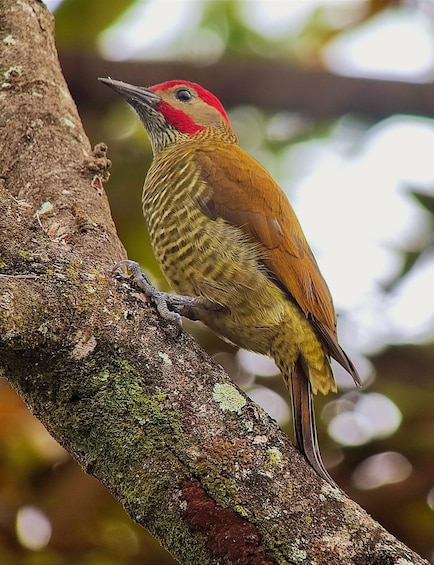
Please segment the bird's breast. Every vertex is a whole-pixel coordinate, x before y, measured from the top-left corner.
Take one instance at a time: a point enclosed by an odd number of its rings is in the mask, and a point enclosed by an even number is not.
[[[203,321],[216,332],[234,342],[240,343],[239,337],[243,327],[245,333],[255,337],[245,337],[241,339],[246,347],[246,339],[262,339],[260,335],[281,324],[285,309],[282,291],[270,281],[262,260],[263,249],[248,238],[239,227],[230,224],[221,218],[211,219],[203,213],[198,204],[200,197],[206,193],[207,187],[193,167],[181,166],[175,171],[165,171],[161,168],[151,168],[145,183],[143,197],[143,207],[154,252],[164,274],[175,291],[192,296],[204,296],[226,308],[226,312],[220,314],[203,312]],[[257,344],[255,349],[262,348],[266,353],[268,346]]]

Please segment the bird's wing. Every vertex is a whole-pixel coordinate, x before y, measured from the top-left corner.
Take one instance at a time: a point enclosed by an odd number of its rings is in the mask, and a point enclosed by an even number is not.
[[[307,317],[312,316],[333,332],[335,328],[335,314],[330,293],[305,238],[297,218],[286,196],[267,171],[255,160],[236,145],[215,147],[212,151],[202,150],[197,153],[196,158],[201,170],[201,176],[210,192],[199,203],[203,211],[210,217],[220,217],[237,226],[265,247],[264,260],[269,270],[277,279],[277,284],[293,297]]]
[[[331,355],[351,373],[354,379],[357,374],[352,364],[337,342],[335,312],[330,293],[326,283],[322,276],[296,216],[286,196],[267,171],[254,159],[236,145],[220,145],[212,148],[203,147],[196,152],[195,159],[200,168],[200,176],[208,188],[208,192],[198,202],[203,212],[213,219],[219,217],[239,227],[255,241],[261,243],[264,249],[264,262],[270,273],[271,278],[297,303],[306,316],[310,318],[320,338],[326,345]]]

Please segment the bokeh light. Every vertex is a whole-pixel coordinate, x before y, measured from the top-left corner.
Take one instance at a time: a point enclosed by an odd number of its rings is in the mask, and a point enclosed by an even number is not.
[[[422,81],[432,80],[434,76],[434,44],[433,40],[434,26],[432,18],[428,14],[403,6],[397,6],[384,11],[363,24],[338,36],[327,45],[323,51],[324,59],[329,68],[335,72],[354,76],[377,77],[384,79],[392,79]]]
[[[328,428],[329,433],[334,440],[342,445],[361,445],[376,438],[384,438],[393,434],[398,428],[401,422],[402,416],[396,405],[387,397],[379,393],[359,393],[349,393],[333,403],[337,414],[329,421]],[[347,396],[352,400],[347,402]]]
[[[248,390],[248,394],[251,399],[258,404],[274,419],[282,426],[286,425],[290,419],[290,411],[288,403],[283,398],[283,397],[267,387],[259,386],[255,386]]]
[[[243,349],[239,349],[236,356],[239,363],[244,370],[252,374],[263,377],[279,375],[279,370],[273,360],[266,356],[255,353]]]
[[[52,530],[50,521],[44,513],[38,508],[28,505],[20,508],[17,514],[16,523],[16,527],[17,537],[22,546],[35,551],[44,548],[48,543],[50,539]]]
[[[384,452],[370,457],[366,459],[358,465],[353,474],[352,481],[356,488],[365,490],[378,488],[385,485],[401,482],[407,479],[410,475],[412,471],[412,466],[406,457],[399,453],[393,452]]]

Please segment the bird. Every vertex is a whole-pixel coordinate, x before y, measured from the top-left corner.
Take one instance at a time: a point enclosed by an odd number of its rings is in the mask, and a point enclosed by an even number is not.
[[[101,82],[115,91],[134,109],[147,132],[154,155],[143,188],[143,211],[156,259],[175,294],[161,292],[154,288],[136,262],[125,260],[116,265],[130,267],[135,281],[154,300],[161,316],[178,321],[181,315],[202,322],[223,339],[239,347],[271,357],[275,362],[291,395],[295,438],[299,449],[319,477],[336,486],[322,461],[316,429],[313,394],[335,392],[337,388],[331,365],[332,357],[351,375],[357,387],[362,385],[357,370],[338,342],[335,310],[330,292],[287,196],[264,167],[241,148],[227,113],[219,99],[204,87],[186,80],[171,80],[149,87],[137,86],[109,78],[99,78]]]

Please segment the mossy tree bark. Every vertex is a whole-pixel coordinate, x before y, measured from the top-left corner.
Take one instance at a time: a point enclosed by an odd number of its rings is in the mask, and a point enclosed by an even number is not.
[[[125,251],[118,240],[103,187],[109,164],[103,143],[92,151],[60,70],[53,40],[53,19],[42,3],[32,0],[0,0],[1,64],[0,281],[0,370],[54,437],[86,470],[100,480],[138,523],[150,530],[181,563],[207,564],[226,563],[248,564],[288,563],[421,564],[426,562],[394,538],[340,491],[320,481],[274,422],[231,383],[220,367],[215,365],[186,334],[158,318],[153,307],[127,285],[109,275],[114,262],[125,257]]]

